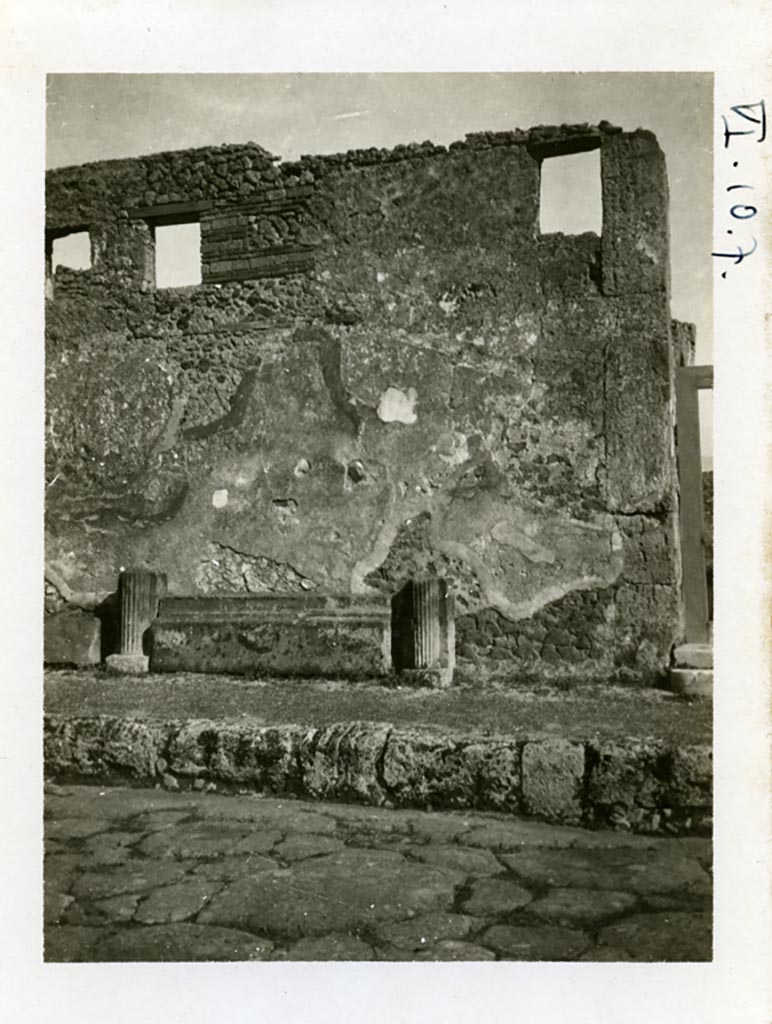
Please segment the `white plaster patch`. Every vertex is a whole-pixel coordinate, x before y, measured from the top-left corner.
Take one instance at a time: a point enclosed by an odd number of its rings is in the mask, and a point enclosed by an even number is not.
[[[642,252],[649,260],[655,264],[659,263],[656,251],[649,243],[647,238],[644,236],[638,239],[635,246],[636,250]]]
[[[459,465],[467,461],[470,457],[467,438],[462,432],[454,431],[441,437],[438,443],[432,448],[442,460],[451,465]]]
[[[414,424],[417,420],[415,409],[417,398],[417,390],[410,386],[405,393],[397,387],[389,386],[381,396],[377,411],[378,417],[384,422],[400,422],[406,424]]]
[[[218,509],[225,507],[228,503],[228,489],[219,489],[214,491],[212,497],[212,506]]]
[[[439,300],[438,304],[440,308],[446,316],[450,316],[456,312],[458,304],[456,299],[446,294]]]

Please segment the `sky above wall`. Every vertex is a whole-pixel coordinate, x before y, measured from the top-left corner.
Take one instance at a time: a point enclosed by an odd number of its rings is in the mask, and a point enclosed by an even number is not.
[[[74,74],[49,76],[47,91],[47,166],[54,167],[190,147],[255,141],[282,159],[374,146],[381,147],[428,140],[445,145],[473,131],[527,128],[533,125],[609,121],[629,131],[641,127],[654,131],[666,156],[670,189],[672,316],[697,325],[697,363],[712,363],[712,144],[713,140],[712,75],[705,73],[651,73],[545,73],[180,75]],[[601,227],[597,154],[585,154],[589,159],[552,161],[551,182],[544,182],[541,230],[571,233]],[[706,406],[703,427],[703,448],[709,458],[712,415]]]

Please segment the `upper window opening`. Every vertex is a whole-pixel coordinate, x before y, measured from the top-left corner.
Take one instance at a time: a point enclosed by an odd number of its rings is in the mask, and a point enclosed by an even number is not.
[[[88,230],[75,232],[53,239],[51,254],[51,269],[54,274],[59,266],[77,270],[91,270],[91,244]]]
[[[200,222],[191,222],[161,225],[157,223],[154,228],[155,244],[155,281],[158,288],[182,287],[201,284]]]
[[[602,229],[602,211],[600,157],[599,149],[544,159],[541,164],[540,229],[543,234],[560,232],[569,235],[593,232],[600,236]]]

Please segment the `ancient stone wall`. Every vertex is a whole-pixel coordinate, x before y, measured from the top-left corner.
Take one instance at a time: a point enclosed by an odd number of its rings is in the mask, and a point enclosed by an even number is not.
[[[680,621],[672,410],[674,352],[680,344],[669,315],[668,197],[663,155],[650,132],[624,133],[605,124],[474,135],[447,148],[428,144],[314,157],[283,165],[256,144],[194,150],[59,169],[47,175],[47,254],[55,237],[86,228],[91,238],[92,268],[54,273],[47,308],[47,565],[51,604],[96,605],[114,591],[121,566],[146,567],[167,573],[170,594],[393,591],[418,571],[452,579],[456,596],[458,668],[475,676],[603,678],[650,682],[666,667]],[[541,161],[599,147],[603,206],[603,237],[539,234]],[[165,224],[200,222],[202,285],[188,288],[156,288],[154,233]]]

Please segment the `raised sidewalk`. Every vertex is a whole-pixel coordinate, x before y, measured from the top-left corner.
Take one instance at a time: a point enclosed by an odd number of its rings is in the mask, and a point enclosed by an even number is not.
[[[387,806],[492,810],[574,824],[607,826],[653,833],[709,833],[712,821],[711,703],[692,701],[661,691],[592,686],[563,690],[547,687],[526,690],[456,687],[445,690],[420,690],[338,682],[253,681],[224,676],[181,674],[122,678],[96,670],[47,672],[45,689],[45,757],[49,778],[159,784],[169,788],[234,790]]]

